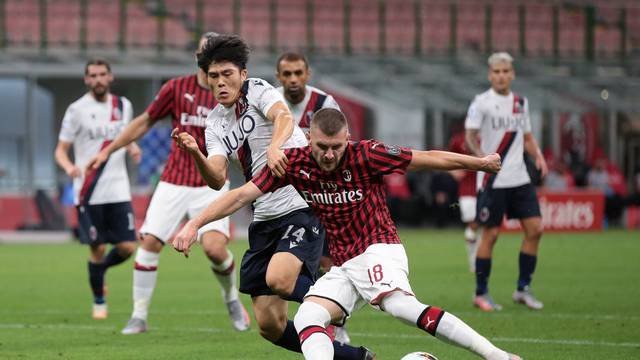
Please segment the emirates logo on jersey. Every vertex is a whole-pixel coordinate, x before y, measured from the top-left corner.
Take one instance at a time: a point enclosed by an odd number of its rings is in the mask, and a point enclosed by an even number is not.
[[[202,106],[197,106],[195,115],[190,114],[186,113],[181,113],[180,120],[180,124],[183,126],[189,126],[206,127],[206,120],[207,116],[210,111],[210,109],[206,107]]]
[[[355,203],[361,201],[364,197],[363,191],[360,189],[355,190],[344,190],[340,192],[313,192],[305,190],[302,191],[301,194],[303,198],[307,203],[312,204],[316,203],[317,204],[329,205],[351,203]]]

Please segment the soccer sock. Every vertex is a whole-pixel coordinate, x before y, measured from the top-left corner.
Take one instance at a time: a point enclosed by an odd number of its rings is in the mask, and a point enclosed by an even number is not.
[[[89,280],[93,295],[95,304],[105,304],[104,293],[104,276],[105,268],[102,263],[97,264],[90,261],[89,260],[88,265]]]
[[[306,274],[300,273],[296,281],[296,283],[292,292],[285,300],[290,301],[294,301],[300,303],[304,302],[304,297],[310,288],[314,283],[312,279],[308,276]]]
[[[294,352],[302,352],[300,340],[293,321],[289,320],[281,338],[274,342],[273,344]],[[334,360],[340,360],[361,359],[363,355],[361,347],[354,347],[346,344],[342,344],[336,341],[333,341],[334,355]]]
[[[384,311],[410,325],[416,325],[421,329],[441,340],[469,350],[489,360],[499,360],[506,359],[507,354],[503,351],[496,347],[466,324],[455,316],[444,311],[439,308],[422,304],[413,296],[398,292],[396,292],[384,298],[381,305]]]
[[[488,293],[488,280],[490,275],[492,262],[491,258],[488,259],[476,257],[476,295],[482,295]]]
[[[532,278],[532,274],[534,273],[537,261],[537,255],[531,255],[520,252],[519,257],[519,277],[518,281],[517,286],[518,291],[523,291],[526,287],[530,285]]]
[[[331,318],[329,312],[321,305],[308,301],[301,304],[295,316],[294,321],[295,327],[298,332],[302,351],[306,360],[329,360],[333,359],[334,349],[332,342],[326,330],[326,326],[330,323]]]
[[[148,314],[148,309],[156,283],[157,277],[157,268],[159,261],[160,254],[148,251],[138,246],[135,261],[133,279],[133,295],[134,307],[132,317],[142,319],[146,321]]]
[[[117,248],[113,247],[104,259],[103,262],[105,270],[110,267],[117,265],[127,260],[128,256],[126,257],[121,256]]]
[[[227,258],[222,263],[218,264],[212,263],[211,267],[215,276],[221,285],[224,301],[227,303],[238,299],[238,292],[236,284],[236,279],[235,264],[233,254],[226,248]]]

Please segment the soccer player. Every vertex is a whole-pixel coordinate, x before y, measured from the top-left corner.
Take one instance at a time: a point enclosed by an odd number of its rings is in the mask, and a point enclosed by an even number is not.
[[[456,170],[452,172],[454,177],[458,182],[458,187],[459,207],[461,219],[465,226],[464,236],[468,259],[469,268],[470,272],[475,273],[475,263],[477,249],[480,239],[480,235],[478,229],[478,225],[475,221],[476,213],[476,172],[463,170]],[[465,134],[461,132],[453,136],[449,144],[449,151],[465,154],[471,154],[467,148],[465,142]]]
[[[198,213],[209,203],[228,190],[229,184],[225,178],[218,191],[210,189],[202,177],[189,153],[179,148],[172,142],[169,158],[149,205],[144,223],[140,231],[142,235],[135,259],[135,267],[133,273],[133,314],[121,334],[136,334],[146,331],[149,306],[156,283],[160,253],[165,243],[173,234],[185,216],[191,217]],[[174,78],[164,84],[151,105],[124,130],[121,135],[99,153],[89,164],[93,169],[101,165],[113,152],[140,137],[150,129],[156,121],[171,114],[172,126],[192,135],[202,151],[206,153],[204,132],[206,116],[215,104],[215,100],[207,85],[206,73],[198,69],[197,73],[183,77]],[[222,288],[222,292],[234,329],[241,331],[247,330],[250,326],[248,313],[239,299],[236,283],[235,265],[232,253],[226,247],[229,235],[229,219],[221,219],[199,230],[203,250],[212,263],[211,267]],[[201,38],[196,55],[207,40],[218,35],[214,33],[206,33]]]
[[[339,106],[333,97],[321,90],[307,84],[311,77],[311,71],[307,60],[302,54],[293,52],[286,52],[280,56],[277,62],[276,77],[282,85],[276,89],[284,96],[285,101],[293,116],[294,120],[306,134],[309,130],[310,122],[315,112],[323,108],[332,108],[340,110]],[[329,254],[326,240],[320,260],[320,268],[322,272],[328,272],[332,265],[332,261]],[[343,343],[350,343],[350,338],[344,327],[336,327],[335,339]]]
[[[208,184],[215,188],[220,187],[226,178],[230,159],[238,161],[248,182],[263,169],[278,176],[284,176],[288,161],[282,149],[307,145],[307,141],[302,131],[295,123],[282,95],[267,82],[257,78],[248,78],[247,67],[249,49],[244,40],[234,35],[222,35],[208,40],[198,58],[199,67],[208,74],[208,82],[218,103],[208,116],[206,134],[208,157],[200,151],[189,134],[174,132],[176,143],[190,152]],[[294,188],[286,187],[257,198],[253,201],[254,219],[249,228],[249,248],[243,258],[240,274],[240,291],[251,296],[254,312],[261,336],[276,345],[291,351],[301,352],[300,343],[293,322],[288,320],[288,300],[300,302],[317,277],[320,256],[325,234],[321,224]],[[372,357],[367,349],[334,342],[337,359],[366,359]]]
[[[89,280],[93,294],[93,319],[106,319],[108,315],[104,279],[107,269],[123,262],[135,251],[135,232],[129,181],[126,166],[124,149],[114,153],[110,159],[94,170],[82,173],[89,159],[112,141],[132,119],[132,106],[128,99],[111,93],[110,86],[114,79],[109,63],[101,59],[93,59],[86,62],[84,81],[90,91],[71,104],[67,109],[62,122],[58,143],[54,154],[56,162],[73,180],[74,198],[78,217],[80,242],[89,245],[90,253],[88,264]],[[137,163],[140,159],[140,150],[135,143],[130,143],[127,148],[129,154]],[[68,150],[73,145],[75,163],[69,159]],[[114,245],[105,257],[106,243]]]
[[[456,317],[436,307],[423,304],[416,299],[408,280],[408,263],[406,254],[386,205],[383,181],[383,176],[390,173],[426,169],[452,170],[462,168],[495,172],[500,168],[500,157],[495,154],[481,158],[441,151],[419,151],[393,146],[370,140],[350,144],[346,119],[340,111],[333,109],[322,109],[314,115],[309,134],[310,146],[285,150],[289,164],[285,175],[279,178],[266,169],[258,173],[250,182],[226,194],[185,225],[175,238],[172,244],[176,250],[187,253],[200,226],[231,213],[266,193],[270,193],[284,186],[292,185],[320,218],[326,229],[330,250],[335,266],[311,287],[297,313],[294,320],[305,359],[333,359],[334,351],[326,328],[331,323],[342,323],[365,302],[388,313],[406,323],[416,326],[434,336],[467,349],[489,360],[520,359],[499,349]]]
[[[541,214],[536,192],[526,168],[523,156],[524,150],[534,158],[536,167],[544,178],[548,170],[546,162],[532,133],[527,99],[511,91],[510,86],[515,76],[512,57],[508,53],[500,52],[490,56],[488,60],[489,69],[488,76],[492,88],[481,94],[476,96],[469,109],[465,123],[467,146],[474,155],[479,156],[496,152],[503,158],[504,165],[498,174],[477,173],[477,221],[482,227],[482,235],[476,258],[476,291],[473,304],[484,311],[501,311],[501,305],[495,303],[489,294],[488,284],[492,261],[492,251],[498,237],[503,216],[519,219],[524,232],[524,236],[519,255],[519,274],[516,290],[513,294],[513,300],[532,309],[543,309],[543,303],[536,299],[530,290],[530,285],[536,266],[539,243],[542,235]]]

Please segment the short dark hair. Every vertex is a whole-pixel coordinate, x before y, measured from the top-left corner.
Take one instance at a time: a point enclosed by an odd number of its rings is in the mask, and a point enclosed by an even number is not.
[[[213,37],[208,37],[207,41],[202,50],[197,56],[198,65],[204,72],[208,72],[209,67],[212,63],[223,62],[230,62],[242,69],[246,69],[246,65],[248,61],[250,49],[245,41],[240,37],[236,35],[221,34]]]
[[[109,73],[110,71],[111,73],[111,68],[109,63],[104,59],[100,58],[93,58],[88,60],[85,66],[85,75],[88,75],[88,72],[89,66],[94,65],[101,65],[106,67]]]
[[[196,52],[196,56],[200,49],[199,49],[201,41],[204,40],[208,40],[219,35],[218,33],[211,31],[203,33],[198,37],[197,43],[196,41],[195,43],[195,47],[194,52]]]
[[[316,112],[313,117],[311,123],[311,127],[318,127],[324,134],[328,136],[332,136],[336,134],[346,127],[347,127],[347,121],[345,115],[339,110],[331,108],[323,108]]]
[[[277,70],[279,73],[280,69],[280,64],[283,60],[286,61],[290,62],[299,61],[303,61],[305,65],[305,68],[308,69],[309,65],[307,60],[303,54],[295,52],[286,52],[280,56],[277,61]]]

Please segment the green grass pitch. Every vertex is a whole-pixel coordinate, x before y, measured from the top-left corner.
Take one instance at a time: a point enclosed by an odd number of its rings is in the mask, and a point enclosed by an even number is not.
[[[158,283],[151,307],[148,333],[135,336],[123,336],[118,333],[129,317],[131,306],[132,260],[111,270],[108,275],[110,317],[104,321],[93,321],[90,316],[91,299],[86,272],[87,249],[77,244],[60,245],[0,245],[0,359],[301,359],[300,355],[287,352],[261,339],[254,324],[249,332],[239,333],[232,330],[215,281],[200,250],[196,248],[191,258],[185,259],[170,249],[164,250],[160,262]],[[494,299],[506,306],[502,312],[493,314],[482,313],[470,305],[474,286],[473,276],[467,271],[462,231],[405,231],[400,232],[409,256],[413,290],[424,303],[440,306],[461,318],[499,346],[521,355],[526,359],[640,359],[640,237],[638,232],[613,231],[591,234],[545,234],[533,286],[536,293],[545,303],[545,310],[534,312],[513,304],[510,299],[517,275],[517,258],[520,234],[504,234],[497,244],[490,287]],[[364,344],[378,353],[378,359],[397,359],[411,351],[430,351],[442,360],[475,359],[470,353],[438,341],[415,327],[407,326],[381,312],[366,308],[356,313],[347,325],[354,344]],[[238,260],[248,244],[244,240],[231,244]],[[249,300],[244,294],[242,299],[248,306]]]

